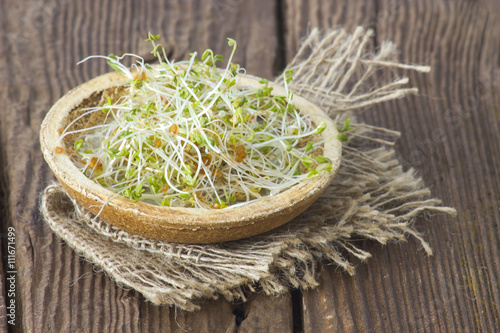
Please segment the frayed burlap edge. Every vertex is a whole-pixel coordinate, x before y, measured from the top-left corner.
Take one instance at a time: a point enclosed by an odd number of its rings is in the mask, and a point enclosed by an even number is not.
[[[243,240],[219,244],[197,245],[167,243],[129,234],[110,225],[92,215],[67,195],[60,184],[50,184],[42,194],[41,211],[52,230],[79,254],[102,269],[120,285],[137,290],[153,303],[174,305],[185,310],[197,310],[202,299],[215,299],[222,295],[228,300],[245,299],[245,290],[253,291],[257,285],[265,294],[274,295],[285,293],[292,287],[307,289],[317,286],[317,264],[324,260],[332,262],[354,275],[354,266],[346,257],[351,255],[361,260],[369,258],[370,254],[353,244],[352,239],[372,239],[384,244],[390,241],[403,241],[408,234],[417,238],[427,253],[432,254],[431,248],[412,227],[412,220],[423,211],[456,214],[454,209],[440,206],[440,200],[430,198],[430,193],[413,169],[404,171],[391,147],[399,133],[357,122],[352,110],[360,110],[368,106],[416,92],[415,88],[405,88],[408,78],[399,78],[393,73],[396,68],[427,71],[429,67],[404,65],[393,62],[395,47],[390,43],[383,43],[376,55],[366,51],[373,31],[358,28],[352,35],[338,29],[324,34],[314,29],[304,41],[301,49],[287,67],[294,70],[292,90],[324,108],[338,124],[350,117],[355,128],[349,132],[350,143],[343,146],[343,160],[337,176],[324,194],[304,213],[286,225],[262,235]],[[378,84],[371,83],[375,76]]]

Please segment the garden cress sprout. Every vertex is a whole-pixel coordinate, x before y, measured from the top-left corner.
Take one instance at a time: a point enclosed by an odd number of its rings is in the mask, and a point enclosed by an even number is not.
[[[155,42],[160,37],[149,34],[148,39],[153,45],[153,52],[160,64],[155,66],[145,64],[141,57],[129,54],[122,56],[92,56],[88,58],[104,57],[112,68],[129,79],[124,95],[115,100],[108,99],[103,105],[86,109],[84,113],[103,112],[107,121],[79,132],[73,148],[75,163],[86,176],[110,190],[134,201],[140,200],[151,204],[174,207],[218,208],[235,207],[254,201],[260,197],[279,193],[307,178],[332,169],[331,161],[321,155],[323,142],[319,135],[325,128],[326,122],[316,126],[292,104],[292,93],[287,86],[292,80],[292,71],[284,72],[286,96],[274,96],[266,80],[259,81],[261,88],[237,86],[238,78],[245,75],[244,70],[231,62],[236,48],[236,42],[228,38],[232,51],[224,70],[215,65],[223,58],[207,49],[200,58],[194,52],[188,61],[172,62],[166,56],[164,47]],[[120,62],[126,55],[139,59],[130,69]],[[71,124],[61,133],[61,138],[77,132],[69,130]]]

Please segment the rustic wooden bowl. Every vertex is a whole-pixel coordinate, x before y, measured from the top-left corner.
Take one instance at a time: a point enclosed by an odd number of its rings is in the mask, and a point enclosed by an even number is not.
[[[328,143],[324,148],[323,155],[331,159],[333,168],[331,173],[323,172],[317,177],[310,178],[277,195],[264,197],[255,202],[236,208],[217,209],[179,208],[156,206],[140,202],[133,202],[102,187],[86,177],[73,163],[69,155],[65,153],[55,153],[57,145],[66,149],[72,149],[71,142],[58,142],[60,135],[59,130],[66,127],[81,107],[101,98],[103,93],[111,93],[126,84],[126,79],[119,74],[109,73],[96,78],[70,91],[52,107],[43,121],[40,134],[41,148],[45,159],[59,181],[73,198],[94,214],[100,213],[100,217],[107,222],[130,233],[164,241],[187,243],[211,243],[235,240],[263,233],[286,223],[307,209],[326,189],[337,172],[341,159],[341,144],[337,137],[338,132],[333,123],[328,123],[327,129],[321,133]],[[321,109],[295,94],[293,102],[303,113],[314,115],[310,118],[317,125],[322,121],[329,119]],[[248,77],[240,78],[239,85],[260,86],[258,78]],[[90,126],[96,120],[88,117],[76,125],[81,128]],[[270,83],[273,88],[273,94],[286,95],[284,88]]]

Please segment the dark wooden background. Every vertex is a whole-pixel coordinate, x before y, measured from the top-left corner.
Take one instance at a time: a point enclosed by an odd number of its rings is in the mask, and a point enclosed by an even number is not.
[[[491,0],[465,1],[427,0],[423,1],[353,0],[291,1],[196,0],[138,1],[0,0],[0,203],[2,227],[1,249],[3,256],[0,296],[0,331],[25,332],[152,332],[161,331],[186,332],[500,332],[500,11],[500,2]],[[304,292],[291,291],[290,295],[279,298],[253,295],[247,303],[232,304],[222,300],[204,303],[200,311],[193,313],[152,305],[136,292],[119,288],[106,275],[83,260],[53,234],[41,218],[38,208],[39,193],[54,179],[39,150],[39,126],[50,106],[68,90],[109,70],[103,61],[92,61],[76,67],[76,62],[89,55],[132,52],[148,57],[149,44],[143,41],[148,31],[161,34],[172,58],[181,60],[193,50],[201,51],[209,47],[227,56],[226,36],[238,40],[237,60],[251,73],[269,78],[276,76],[298,48],[301,40],[311,27],[330,28],[340,26],[352,31],[359,24],[377,31],[371,47],[376,48],[384,39],[392,40],[400,46],[399,61],[432,65],[431,74],[409,73],[412,83],[420,88],[421,94],[375,107],[364,112],[364,121],[403,132],[397,148],[404,165],[415,167],[437,197],[459,210],[456,218],[438,215],[418,219],[417,224],[435,251],[434,257],[427,257],[416,241],[381,246],[372,242],[361,243],[362,248],[373,253],[373,259],[357,265],[356,275],[352,277],[333,266],[325,266],[320,275],[320,288]],[[5,233],[10,225],[16,231],[16,326],[7,325],[7,243]]]

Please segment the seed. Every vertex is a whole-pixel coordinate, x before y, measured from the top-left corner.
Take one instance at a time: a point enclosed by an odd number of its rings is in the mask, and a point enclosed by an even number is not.
[[[236,156],[235,160],[239,163],[240,162],[241,162],[245,159],[247,155],[245,147],[242,145],[237,145],[234,149]]]
[[[89,162],[89,166],[92,168],[98,168],[102,167],[102,165],[99,161],[98,158],[94,157],[92,157]]]
[[[162,141],[160,139],[156,139],[153,143],[153,147],[158,148],[160,148],[162,145]]]
[[[172,134],[177,135],[179,132],[179,128],[177,124],[174,124],[169,127],[169,132],[174,133]]]
[[[209,165],[209,164],[211,161],[211,156],[209,155],[205,156],[203,156],[202,159],[203,164],[205,165]]]

